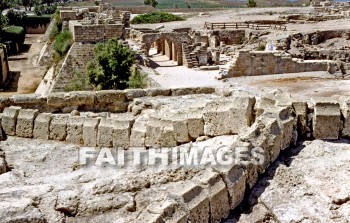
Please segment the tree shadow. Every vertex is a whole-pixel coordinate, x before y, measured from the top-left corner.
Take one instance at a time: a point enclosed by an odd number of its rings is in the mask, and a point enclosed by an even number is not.
[[[8,83],[5,83],[6,87],[4,90],[4,92],[17,92],[18,88],[18,85],[19,79],[21,75],[21,71],[10,71],[10,73],[7,81],[6,82]]]

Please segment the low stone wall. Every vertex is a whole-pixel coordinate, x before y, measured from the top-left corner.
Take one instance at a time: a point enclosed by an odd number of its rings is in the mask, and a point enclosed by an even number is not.
[[[304,55],[304,59],[311,60],[341,60],[341,61],[349,63],[350,61],[350,50],[305,50]]]
[[[237,59],[233,65],[229,68],[227,77],[251,76],[264,75],[275,74],[290,73],[294,73],[314,71],[327,71],[327,63],[332,61],[325,61],[327,60],[320,61],[314,60],[303,61],[299,59],[295,59],[290,57],[284,57],[281,52],[275,52],[253,51],[239,51]]]
[[[217,222],[227,217],[229,213],[241,203],[247,190],[251,189],[270,164],[276,160],[280,152],[304,137],[320,139],[332,139],[350,136],[350,97],[343,97],[338,101],[328,98],[314,98],[310,104],[276,95],[272,98],[250,96],[243,93],[228,92],[224,89],[202,88],[183,88],[181,89],[162,89],[86,92],[75,92],[64,94],[51,94],[47,97],[37,98],[33,95],[19,95],[8,98],[1,98],[2,111],[1,125],[6,135],[47,140],[57,140],[89,146],[110,147],[144,147],[149,151],[155,148],[174,148],[182,144],[191,150],[204,153],[205,148],[198,146],[202,141],[221,136],[238,135],[235,139],[231,138],[228,146],[233,151],[243,151],[244,159],[224,165],[216,166],[209,165],[196,168],[196,172],[190,177],[173,182],[166,182],[159,188],[152,184],[147,187],[156,188],[160,196],[147,196],[147,204],[139,212],[132,222]],[[116,112],[118,106],[124,113],[80,113],[76,111],[69,114],[57,113],[74,109],[92,111],[103,111]],[[223,146],[215,143],[208,147],[212,153],[216,153]],[[139,199],[143,192],[138,193],[135,199]],[[257,162],[243,162],[247,160],[256,160]]]

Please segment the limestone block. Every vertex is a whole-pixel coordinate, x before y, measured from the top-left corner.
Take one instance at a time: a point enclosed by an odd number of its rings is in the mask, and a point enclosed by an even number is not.
[[[20,137],[31,138],[33,137],[34,121],[38,114],[38,110],[28,109],[21,109],[19,112],[17,119],[16,131],[16,135]]]
[[[109,147],[121,147],[126,148],[130,146],[130,135],[131,127],[133,123],[133,120],[124,119],[124,120],[113,118],[103,118],[100,122],[98,128],[98,146]]]
[[[131,130],[130,141],[130,147],[144,147],[145,145],[146,132],[147,128],[147,123],[149,118],[149,114],[145,113],[144,113],[137,117],[133,126]]]
[[[16,106],[12,106],[10,107],[6,107],[3,112],[2,121],[2,127],[5,133],[10,136],[14,136],[16,133],[16,127],[17,119],[19,112],[21,108]]]
[[[259,116],[267,109],[274,106],[276,102],[274,99],[269,98],[265,97],[262,97],[258,100],[257,101],[255,105],[256,116]]]
[[[128,104],[127,101],[126,94],[124,91],[114,90],[107,90],[105,91],[96,91],[95,94],[95,110],[100,111],[120,112],[124,112],[127,111]]]
[[[350,98],[346,97],[342,97],[341,99],[340,97],[341,112],[344,119],[343,129],[342,131],[342,135],[340,136],[346,137],[350,137]]]
[[[75,91],[74,92],[70,92],[65,95],[65,99],[66,103],[70,106],[75,106],[84,110],[85,108],[89,108],[90,110],[94,104],[94,93],[92,92],[82,91],[84,92]]]
[[[148,123],[147,121],[146,132],[145,145],[148,147],[153,147],[157,148],[166,147],[173,147],[177,146],[177,143],[175,139],[174,133],[174,129],[172,124],[171,121],[167,120],[163,120],[158,117],[156,117],[150,116]]]
[[[12,96],[13,104],[20,107],[25,108],[36,108],[41,109],[46,108],[47,99],[44,97],[40,95],[34,94],[20,94],[18,95],[14,95]]]
[[[133,123],[129,121],[125,120],[127,121],[119,121],[114,124],[113,129],[113,146],[119,148],[117,147],[128,148],[130,145],[130,136],[131,128]]]
[[[223,99],[211,102],[208,103],[205,107],[203,116],[205,125],[204,126],[204,131],[205,135],[212,136],[224,135],[233,134],[237,134],[241,128],[246,127],[251,125],[254,120],[254,113],[253,109],[255,101],[255,98],[243,97],[235,97],[231,99]]]
[[[69,142],[77,144],[83,144],[83,129],[84,117],[75,116],[71,116],[68,118],[67,127],[67,134],[66,141]]]
[[[125,92],[127,100],[127,101],[131,101],[136,98],[144,97],[146,94],[146,90],[142,89],[126,89]]]
[[[39,113],[34,122],[33,137],[37,139],[41,139],[48,140],[49,138],[49,131],[50,123],[52,118],[52,114],[48,113]]]
[[[308,107],[306,102],[293,102],[292,105],[296,114],[297,118],[297,127],[298,135],[302,137],[305,137],[308,130],[307,121]]]
[[[172,128],[174,136],[175,141],[179,142],[180,143],[190,142],[191,140],[189,136],[188,128],[187,123],[187,114],[183,113],[175,113],[171,114],[167,117],[162,117],[162,122],[171,123]]]
[[[182,182],[178,184],[173,188],[172,187],[170,192],[176,196],[178,196],[183,199],[183,201],[186,205],[189,211],[188,221],[186,222],[209,222],[209,217],[210,219],[209,212],[210,210],[209,205],[209,201],[203,188],[192,181],[187,181],[189,182]]]
[[[229,199],[230,209],[233,209],[238,206],[241,201],[243,200],[246,186],[246,175],[242,167],[239,165],[233,164],[235,165],[220,167],[218,170],[223,178],[224,181],[227,187],[229,194]]]
[[[116,121],[110,118],[102,118],[98,126],[97,143],[98,146],[105,147],[112,147],[113,145],[113,122]]]
[[[146,96],[153,96],[151,97],[160,96],[170,96],[171,92],[171,90],[166,88],[155,88],[153,89],[147,89],[146,92]]]
[[[195,176],[194,180],[198,181],[201,185],[203,187],[207,190],[208,197],[210,205],[210,218],[209,222],[219,222],[223,219],[227,217],[230,211],[228,191],[225,184],[220,175],[216,172],[208,170],[205,170]]]
[[[50,123],[50,130],[49,139],[54,140],[64,141],[66,139],[67,133],[67,127],[68,115],[54,115]]]
[[[191,109],[191,110],[187,112],[187,124],[188,132],[189,136],[193,139],[197,139],[200,136],[204,135],[204,126],[203,113],[202,109]]]
[[[47,103],[48,107],[55,108],[61,108],[65,106],[65,97],[66,93],[62,92],[58,93],[52,93],[48,94],[47,99]]]
[[[313,128],[313,137],[317,139],[338,139],[341,126],[340,111],[340,107],[339,103],[330,99],[315,99],[314,102]]]
[[[97,146],[97,139],[98,127],[100,120],[99,118],[86,118],[84,119],[83,128],[83,140],[84,146],[89,146],[93,147]]]

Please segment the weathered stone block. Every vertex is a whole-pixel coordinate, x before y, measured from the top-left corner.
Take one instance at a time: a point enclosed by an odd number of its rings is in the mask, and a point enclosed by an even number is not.
[[[25,108],[37,108],[39,109],[46,108],[47,98],[40,95],[34,94],[20,94],[18,95],[14,95],[12,96],[13,104],[20,107]]]
[[[243,169],[238,165],[234,165],[232,166],[226,166],[222,168],[219,169],[220,172],[227,187],[229,194],[229,199],[230,209],[233,209],[243,200],[246,186],[246,175]]]
[[[216,172],[211,171],[205,170],[195,176],[195,180],[201,183],[203,187],[207,190],[208,197],[210,205],[210,217],[209,222],[218,222],[227,217],[230,211],[229,198],[228,191],[225,184],[220,175]]]
[[[341,110],[342,115],[344,119],[343,127],[341,136],[346,137],[350,137],[350,98],[346,97],[342,97],[340,100]]]
[[[17,119],[16,131],[16,135],[20,137],[31,138],[33,137],[34,121],[38,114],[38,110],[28,109],[21,109],[19,112]]]
[[[164,147],[173,147],[177,145],[177,143],[174,136],[174,131],[172,123],[169,121],[161,120],[160,118],[156,117],[150,116],[148,123],[147,121],[146,132],[145,145],[148,147],[153,147],[157,148]]]
[[[33,136],[34,138],[48,140],[49,138],[50,123],[52,118],[52,114],[48,113],[39,113],[34,122]]]
[[[208,222],[210,218],[209,213],[210,209],[209,208],[209,201],[202,187],[191,181],[187,182],[182,182],[180,183],[175,187],[171,190],[174,195],[182,198],[184,203],[188,206],[189,214],[188,221],[193,222]]]
[[[135,122],[131,130],[130,141],[130,147],[143,147],[145,146],[145,142],[147,125],[148,120],[149,116],[148,114],[141,114],[140,116],[136,118]]]
[[[110,118],[102,118],[98,126],[97,143],[98,146],[103,147],[112,147],[113,145],[113,125],[115,120],[114,120]]]
[[[77,144],[83,144],[83,129],[84,117],[74,116],[72,116],[68,118],[67,127],[67,134],[66,141],[69,142]]]
[[[316,99],[314,101],[314,105],[313,128],[313,134],[314,138],[319,139],[338,139],[341,126],[340,111],[340,107],[339,103],[330,99]]]
[[[50,123],[50,130],[49,139],[63,141],[66,139],[67,133],[67,127],[68,115],[54,115]]]
[[[98,127],[100,120],[99,118],[86,118],[84,119],[83,128],[83,138],[84,146],[89,146],[94,147],[98,145],[97,141]]]
[[[125,117],[109,118],[102,118],[98,127],[98,146],[110,147],[114,146],[115,147],[122,147],[126,148],[130,146],[130,135],[131,127],[134,121],[128,117],[124,116]]]
[[[255,102],[255,98],[243,97],[237,97],[230,99],[223,99],[216,101],[210,102],[205,106],[204,111],[203,117],[205,125],[204,126],[204,131],[205,135],[212,136],[224,135],[233,134],[237,134],[241,128],[249,126],[253,123],[254,119],[254,113],[253,109]]]
[[[204,135],[204,126],[203,113],[202,109],[194,109],[196,110],[192,110],[188,111],[187,118],[187,123],[188,133],[189,135],[192,139],[196,139],[200,136]]]
[[[2,121],[2,127],[6,134],[10,136],[14,136],[16,133],[16,127],[17,119],[19,112],[21,108],[16,106],[12,106],[10,107],[6,107],[3,112]]]
[[[119,148],[117,147],[128,148],[130,145],[130,135],[132,123],[131,121],[126,120],[124,121],[117,121],[114,123],[113,130],[113,146]]]

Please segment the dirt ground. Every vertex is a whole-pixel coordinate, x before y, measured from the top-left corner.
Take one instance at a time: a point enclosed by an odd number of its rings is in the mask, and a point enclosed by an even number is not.
[[[34,93],[46,71],[46,67],[36,65],[36,61],[44,44],[39,42],[40,38],[44,35],[38,34],[26,34],[25,47],[27,47],[27,50],[17,55],[11,56],[9,58],[9,65],[10,71],[14,73],[13,79],[10,84],[10,85],[5,91],[0,93],[0,95],[9,94],[19,94],[30,93]]]

